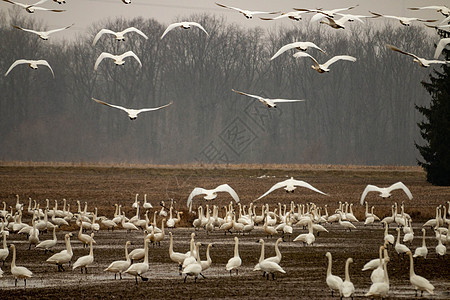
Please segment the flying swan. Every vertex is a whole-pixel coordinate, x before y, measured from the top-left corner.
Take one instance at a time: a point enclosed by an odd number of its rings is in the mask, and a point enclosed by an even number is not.
[[[132,51],[128,51],[120,55],[113,55],[109,53],[105,52],[102,52],[99,57],[98,57],[94,66],[94,70],[97,70],[98,66],[104,58],[108,58],[113,59],[115,64],[118,65],[122,65],[125,63],[124,59],[130,56],[136,59],[140,66],[142,68],[142,64],[140,60],[136,54]]]
[[[44,40],[48,40],[50,35],[57,32],[65,30],[69,28],[75,24],[71,24],[71,25],[61,28],[51,30],[47,31],[38,31],[30,29],[26,29],[18,26],[13,25],[14,28],[27,32],[33,33],[37,35],[42,39]]]
[[[113,105],[97,99],[93,98],[91,99],[95,101],[95,102],[111,107],[119,109],[125,111],[128,115],[130,119],[131,120],[135,120],[137,117],[139,113],[153,111],[161,109],[171,105],[174,102],[171,102],[165,105],[159,107],[153,108],[133,109],[131,109],[116,105]]]
[[[131,27],[127,28],[122,31],[117,32],[107,29],[101,29],[96,35],[93,41],[93,47],[101,37],[104,34],[110,34],[114,35],[117,41],[123,41],[125,40],[124,35],[127,33],[131,32],[135,32],[137,33],[146,39],[148,39],[147,35],[146,35],[140,30],[134,27]]]
[[[275,14],[279,12],[270,12],[258,11],[254,11],[246,10],[221,4],[220,4],[216,2],[216,5],[226,8],[231,9],[243,14],[247,19],[252,19],[253,17],[253,15],[260,14]]]
[[[322,192],[314,187],[308,183],[304,181],[292,179],[294,178],[292,176],[291,178],[281,182],[277,183],[274,185],[265,193],[255,200],[258,200],[264,197],[270,193],[275,190],[284,187],[285,191],[293,193],[296,188],[298,186],[307,188],[324,195],[328,195],[327,194]]]
[[[188,22],[184,21],[186,22],[179,22],[171,24],[168,26],[162,35],[160,39],[164,39],[162,38],[170,31],[175,28],[180,27],[184,29],[189,29],[192,27],[190,26],[195,26],[199,28],[203,31],[209,36],[208,32],[198,23],[194,22]]]
[[[23,8],[29,13],[34,13],[36,9],[37,10],[45,11],[60,12],[64,12],[65,10],[48,9],[46,8],[36,6],[39,5],[47,1],[48,0],[41,0],[33,4],[25,4],[9,0],[3,0],[3,1],[19,6]]]
[[[52,73],[52,74],[54,78],[54,73],[51,67],[47,61],[45,60],[35,60],[19,59],[14,62],[7,71],[4,76],[7,76],[10,71],[16,66],[20,64],[28,64],[30,68],[35,69],[39,68],[38,67],[38,65],[43,65],[48,67]]]
[[[335,56],[323,64],[319,64],[317,60],[307,53],[303,52],[298,52],[293,55],[296,58],[304,57],[308,57],[312,60],[314,65],[310,67],[320,73],[330,72],[329,66],[330,68],[330,65],[340,60],[345,60],[353,62],[357,61],[356,60],[356,58],[351,56],[345,55]]]
[[[381,197],[384,198],[388,198],[391,196],[391,192],[394,190],[401,189],[405,192],[409,199],[411,200],[413,197],[409,189],[401,182],[398,182],[386,188],[381,188],[374,185],[367,185],[362,195],[360,200],[360,204],[363,205],[365,197],[366,197],[369,192],[379,192]]]
[[[312,42],[293,42],[282,47],[272,56],[270,60],[272,60],[274,59],[286,51],[294,48],[301,51],[306,51],[309,47],[317,49],[323,53],[325,53],[326,52]]]
[[[198,187],[194,188],[192,192],[190,194],[187,201],[187,205],[191,210],[192,204],[192,200],[195,196],[200,195],[205,195],[204,198],[206,200],[212,200],[216,198],[218,192],[225,192],[229,193],[238,204],[240,200],[237,194],[233,188],[232,188],[227,184],[223,184],[221,185],[220,185],[214,189],[206,189]]]
[[[264,98],[260,96],[249,94],[232,89],[234,92],[244,95],[254,98],[258,100],[264,104],[269,108],[276,108],[276,103],[280,103],[297,102],[306,101],[304,100],[283,99],[274,99]]]

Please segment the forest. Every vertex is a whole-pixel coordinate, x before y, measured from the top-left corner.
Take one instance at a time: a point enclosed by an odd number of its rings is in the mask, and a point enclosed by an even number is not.
[[[46,66],[33,71],[25,65],[18,66],[0,80],[0,161],[43,161],[166,164],[197,163],[215,164],[248,163],[287,163],[385,165],[416,165],[419,154],[413,143],[423,143],[417,124],[423,118],[414,105],[427,105],[431,99],[421,84],[434,69],[421,68],[408,57],[392,51],[385,46],[389,44],[429,59],[434,54],[434,42],[438,39],[420,26],[408,27],[386,23],[351,24],[344,30],[335,30],[323,25],[303,21],[282,27],[245,29],[213,15],[189,15],[184,18],[200,23],[208,31],[209,36],[197,28],[172,30],[163,38],[159,38],[167,26],[152,19],[105,19],[92,24],[90,30],[70,40],[41,40],[38,36],[15,29],[12,25],[37,29],[49,28],[11,10],[0,14],[0,69],[4,74],[16,59],[46,59],[56,74],[54,79]],[[269,60],[279,48],[294,41],[311,41],[325,50],[326,55],[313,49],[307,51],[321,63],[336,55],[350,55],[357,58],[356,62],[342,61],[332,65],[329,73],[320,74],[311,68],[312,62],[309,58],[293,58],[294,50],[286,52],[273,60]],[[142,114],[133,122],[121,111],[97,104],[92,97],[114,104],[132,108],[156,107],[173,101],[173,105],[159,111]],[[94,72],[94,63],[102,51],[120,55],[131,49],[141,60],[142,68],[130,57],[123,66],[116,66],[112,60],[104,60]],[[138,28],[148,36],[148,41],[135,33],[127,33],[125,41],[116,41],[114,37],[104,35],[93,47],[92,42],[99,29],[122,30],[131,26]],[[255,99],[234,93],[232,89],[269,98],[304,99],[304,102],[284,103],[270,109]]]

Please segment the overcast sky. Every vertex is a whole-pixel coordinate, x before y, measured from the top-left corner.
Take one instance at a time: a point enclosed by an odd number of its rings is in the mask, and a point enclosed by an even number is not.
[[[243,26],[274,26],[276,21],[276,26],[290,25],[294,22],[290,20],[272,21],[274,22],[263,21],[258,18],[247,20],[243,15],[231,10],[217,6],[214,2],[250,10],[275,11],[291,12],[293,8],[320,8],[329,9],[352,6],[359,3],[359,6],[348,13],[367,15],[369,10],[385,14],[401,16],[416,16],[429,19],[443,19],[442,15],[432,10],[410,11],[407,7],[437,5],[446,5],[448,1],[438,0],[434,1],[426,0],[283,0],[279,1],[267,0],[221,0],[217,1],[209,0],[134,0],[128,5],[123,4],[121,0],[66,0],[67,4],[60,4],[49,0],[41,7],[63,9],[67,12],[58,13],[38,11],[33,14],[25,13],[31,18],[42,20],[51,28],[63,27],[75,23],[67,32],[55,34],[59,39],[63,36],[72,37],[82,33],[93,23],[109,17],[115,17],[120,16],[128,18],[139,16],[146,18],[153,18],[163,23],[169,24],[179,17],[189,16],[194,13],[208,13],[225,16],[228,22],[241,24]],[[14,5],[1,1],[0,6],[2,11],[9,9]],[[15,0],[19,2],[32,3],[38,1],[23,0]]]

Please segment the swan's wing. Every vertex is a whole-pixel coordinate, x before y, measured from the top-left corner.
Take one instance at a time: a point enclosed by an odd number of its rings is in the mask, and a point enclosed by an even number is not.
[[[365,197],[366,197],[368,193],[373,191],[378,192],[382,191],[381,190],[380,188],[374,185],[367,185],[362,195],[360,200],[360,204],[363,205]]]
[[[98,58],[97,59],[94,66],[94,70],[97,70],[98,66],[104,58],[108,58],[115,59],[115,56],[111,54],[106,52],[102,52]]]
[[[294,102],[302,102],[306,100],[289,99],[269,99],[273,102],[276,103],[281,103],[285,102],[283,103]]]
[[[142,64],[140,60],[136,54],[132,51],[128,51],[126,52],[121,55],[122,59],[123,59],[130,56],[135,58],[142,68]]]
[[[144,112],[153,111],[158,110],[169,106],[174,102],[171,102],[167,104],[159,107],[153,108],[149,108],[139,109],[136,114],[138,114]]]
[[[35,6],[33,6],[33,9],[36,10],[46,11],[59,12],[63,12],[66,10],[55,9],[51,9]]]
[[[41,0],[33,4],[30,5],[32,6],[36,6],[44,3],[48,1],[49,0]]]
[[[246,93],[242,92],[232,89],[232,91],[237,93],[240,94],[248,96],[259,100],[259,99],[263,98],[262,97]]]
[[[315,44],[316,43],[310,42],[301,42],[301,44],[304,48],[308,48],[309,47],[317,49],[323,53],[325,54],[326,52]]]
[[[199,28],[203,31],[209,36],[208,32],[205,30],[201,24],[194,22],[188,22],[189,25],[191,25],[195,26]]]
[[[443,50],[446,46],[446,45],[450,43],[450,38],[442,38],[438,43],[436,47],[434,58],[437,59]]]
[[[190,194],[187,201],[187,207],[190,207],[193,197],[203,194],[207,194],[207,192],[206,190],[202,188],[196,187]]]
[[[291,183],[296,186],[304,187],[312,190],[318,193],[325,195],[327,195],[327,194],[315,188],[311,185],[308,183],[304,181],[298,180],[291,180]]]
[[[24,8],[26,8],[30,6],[31,5],[27,5],[22,3],[16,2],[9,0],[3,0],[3,1],[13,4],[20,6]]]
[[[223,184],[214,189],[215,192],[228,192],[237,203],[241,202],[237,194],[233,188],[227,184]]]
[[[41,32],[36,31],[31,29],[26,29],[18,26],[12,25],[14,28],[27,32],[33,33],[39,35],[40,35]]]
[[[407,9],[412,10],[416,10],[429,9],[433,9],[438,10],[443,8],[443,6],[427,6],[423,7],[411,7]]]
[[[305,52],[299,51],[300,52],[296,52],[293,56],[296,58],[303,57],[309,57],[317,67],[321,67],[320,66],[316,59],[309,54]]]
[[[355,62],[356,60],[356,58],[351,56],[345,55],[340,55],[332,58],[322,65],[326,68],[327,68],[332,64],[340,60],[343,60]]]
[[[228,6],[215,2],[215,4],[221,7],[222,7],[238,11],[238,12],[242,12],[243,10],[239,8]]]
[[[74,23],[70,25],[65,27],[61,28],[54,29],[46,32],[48,35],[53,34],[53,33],[65,30],[73,26],[74,24]]]
[[[11,65],[7,71],[4,76],[7,76],[10,71],[16,66],[20,64],[28,64],[31,62],[28,60],[22,59],[18,59],[20,60],[17,60]]]
[[[401,182],[397,182],[389,187],[388,190],[390,191],[398,189],[402,189],[407,195],[410,200],[413,198],[412,194],[408,188]]]
[[[173,23],[168,26],[162,35],[160,39],[162,39],[168,32],[177,27],[181,26],[182,23],[178,23],[180,22],[176,23]]]
[[[421,59],[417,56],[411,53],[406,52],[401,50],[394,46],[388,44],[385,46],[392,50],[398,52],[412,57],[418,60],[419,60]]]
[[[111,107],[122,110],[128,113],[128,109],[121,106],[113,105],[100,100],[96,99],[92,97],[91,99],[100,104],[101,104]]]
[[[54,73],[51,67],[47,61],[45,60],[39,60],[35,63],[38,64],[43,65],[48,67],[51,71],[54,78]]]
[[[284,52],[291,49],[298,47],[300,45],[299,42],[295,42],[283,46],[272,56],[270,60],[272,60],[279,56],[280,55]]]
[[[111,34],[115,35],[117,33],[113,31],[108,29],[101,29],[96,35],[93,41],[93,44],[92,45],[94,46],[103,34]]]
[[[435,22],[439,20],[433,19],[435,20],[429,19],[422,19],[416,18],[417,21],[424,22]]]
[[[337,15],[348,18],[344,21],[358,21],[362,23],[364,23],[364,21],[360,18],[373,18],[369,16],[354,15],[350,14],[344,14],[338,13],[335,15]]]
[[[287,182],[289,179],[278,183],[277,183],[270,188],[269,190],[258,198],[255,200],[258,200],[264,197],[273,191],[280,188],[285,187],[287,186]]]
[[[331,10],[331,12],[336,13],[338,12],[350,10],[359,6],[359,4],[356,5],[344,8],[340,8]]]
[[[450,20],[450,16],[447,17],[438,24],[448,24],[448,23]],[[446,25],[442,26],[442,27],[446,27],[444,26]],[[426,24],[425,24],[426,26],[428,25]],[[439,27],[441,27],[440,25]]]
[[[430,64],[446,64],[450,63],[450,61],[433,60],[432,60],[428,60],[426,61]]]
[[[333,18],[333,16],[325,13],[326,12],[322,12],[318,11],[312,18],[311,16],[310,22],[312,23],[317,21],[323,18],[328,17]]]
[[[134,27],[130,27],[122,31],[123,34],[125,34],[129,32],[135,32],[137,33],[146,39],[148,39],[147,35],[146,35],[140,30]]]
[[[368,11],[376,17],[381,17],[388,18],[392,19],[401,20],[401,17],[396,16],[386,15],[381,14],[374,12],[370,11]]]

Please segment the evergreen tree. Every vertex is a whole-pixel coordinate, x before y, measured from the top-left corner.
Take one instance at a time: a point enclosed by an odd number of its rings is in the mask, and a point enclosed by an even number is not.
[[[450,185],[450,65],[443,65],[440,71],[435,70],[429,77],[430,82],[421,82],[432,98],[429,107],[421,106],[416,105],[416,109],[425,116],[425,120],[417,124],[421,131],[421,135],[427,143],[422,146],[415,144],[424,160],[417,163],[423,167],[427,174],[427,181],[435,185]],[[450,51],[445,49],[439,59],[450,60]],[[438,30],[438,33],[441,38],[446,38],[450,36],[449,32]]]

